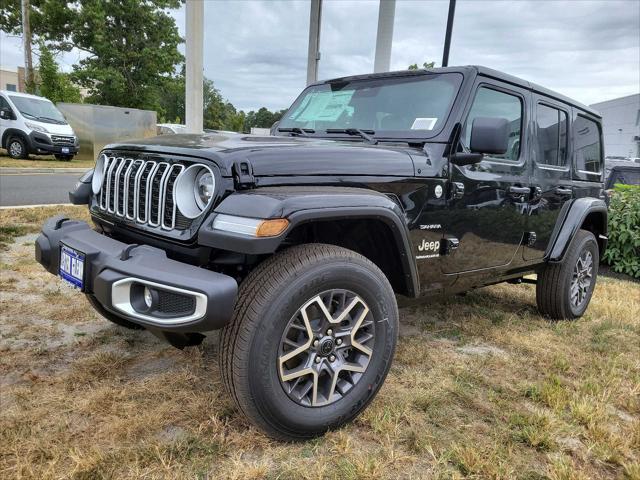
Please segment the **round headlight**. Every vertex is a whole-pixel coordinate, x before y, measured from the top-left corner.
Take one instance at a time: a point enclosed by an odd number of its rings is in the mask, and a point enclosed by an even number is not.
[[[205,165],[197,164],[189,167],[180,174],[175,184],[174,195],[176,205],[182,215],[192,219],[198,217],[207,207],[213,198],[215,193],[215,177],[211,169]]]
[[[95,196],[98,194],[101,188],[103,182],[105,170],[107,162],[107,158],[105,154],[101,154],[97,160],[94,170],[92,180],[92,190]]]
[[[212,173],[202,168],[198,174],[197,173],[195,184],[195,198],[199,208],[204,210],[212,198],[214,191],[214,181]]]

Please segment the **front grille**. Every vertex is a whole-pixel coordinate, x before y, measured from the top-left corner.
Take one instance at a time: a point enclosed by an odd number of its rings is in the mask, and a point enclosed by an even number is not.
[[[70,146],[76,145],[75,144],[75,137],[71,136],[53,135],[51,135],[51,138],[53,145]]]
[[[176,207],[173,192],[175,184],[179,175],[187,167],[180,163],[171,163],[121,157],[107,157],[105,164],[105,172],[101,190],[97,198],[98,207],[101,211],[117,217],[122,218],[153,227],[160,227],[167,230],[188,228],[189,223],[181,221],[182,217]],[[179,221],[177,226],[176,217]]]

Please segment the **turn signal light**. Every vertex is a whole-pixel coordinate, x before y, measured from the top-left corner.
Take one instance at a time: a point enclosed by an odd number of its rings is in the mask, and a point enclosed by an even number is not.
[[[265,220],[261,222],[256,231],[256,237],[269,237],[276,236],[280,234],[285,231],[289,224],[289,221],[286,219],[272,219],[268,220]]]

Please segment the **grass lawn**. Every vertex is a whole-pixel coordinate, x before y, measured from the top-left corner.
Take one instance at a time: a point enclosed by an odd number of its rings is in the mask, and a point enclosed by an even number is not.
[[[84,298],[47,273],[33,260],[34,234],[45,216],[61,213],[87,218],[83,207],[0,210],[0,406],[0,478],[94,478],[369,479],[423,478],[568,479],[640,479],[640,283],[601,276],[586,316],[578,321],[552,323],[540,317],[535,308],[535,288],[530,285],[498,285],[441,301],[401,308],[401,335],[393,367],[377,398],[355,422],[322,438],[299,444],[275,443],[247,424],[224,392],[217,365],[217,334],[207,338],[203,345],[181,351],[168,346],[148,333],[116,327],[94,313]]]
[[[40,156],[30,155],[29,159],[13,159],[7,155],[5,150],[0,150],[0,167],[21,168],[91,168],[95,165],[95,160],[82,160],[75,158],[70,161],[61,161],[57,160],[52,156]]]

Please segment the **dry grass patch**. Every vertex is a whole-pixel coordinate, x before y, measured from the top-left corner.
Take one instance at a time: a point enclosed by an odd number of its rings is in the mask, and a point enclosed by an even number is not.
[[[28,159],[13,159],[7,155],[4,150],[0,150],[0,167],[15,168],[93,168],[95,161],[94,159],[81,159],[75,158],[70,161],[59,161],[53,156],[32,156]]]
[[[44,271],[33,261],[33,234],[45,218],[58,213],[88,219],[84,208],[0,210],[5,245],[0,257],[0,478],[87,478],[362,479],[430,478],[561,479],[640,478],[640,284],[601,276],[587,316],[576,322],[551,323],[537,315],[533,286],[499,285],[429,304],[401,308],[402,331],[394,364],[378,397],[355,422],[325,437],[300,444],[276,443],[249,426],[223,391],[217,364],[216,333],[201,346],[178,351],[147,333],[122,329],[97,316],[81,296]]]

